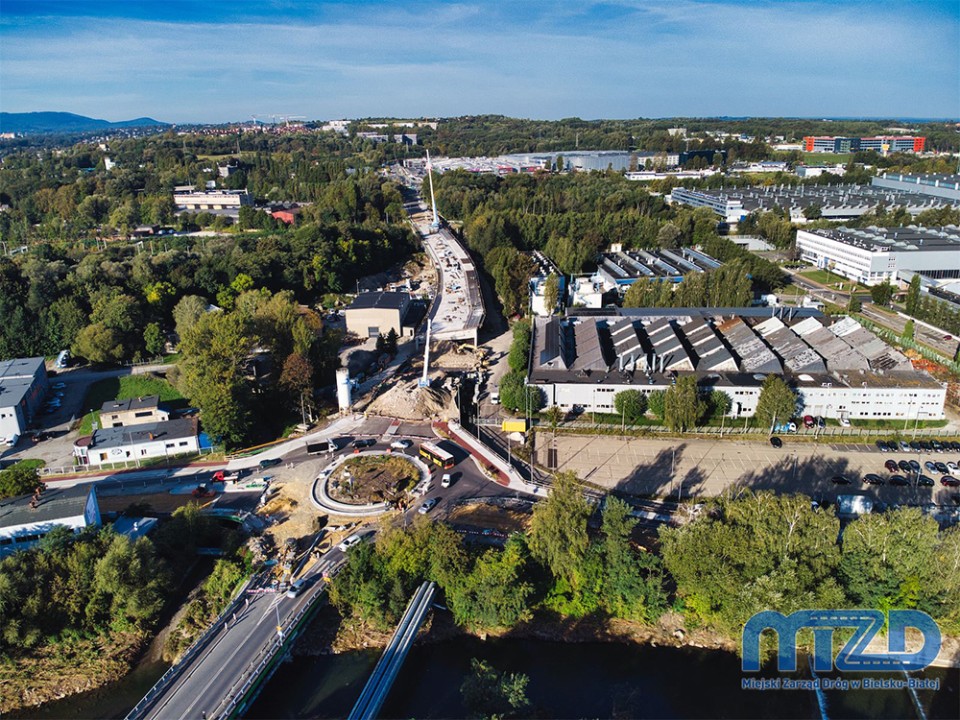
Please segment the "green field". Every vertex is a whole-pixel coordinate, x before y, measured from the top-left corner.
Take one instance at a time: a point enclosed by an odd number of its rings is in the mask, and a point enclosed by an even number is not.
[[[846,165],[852,158],[852,154],[848,153],[844,154],[832,153],[808,153],[804,152],[804,163],[807,165],[827,165],[842,164]]]
[[[170,408],[183,407],[186,403],[185,398],[171,385],[165,380],[149,375],[132,375],[115,378],[108,378],[97,382],[90,386],[85,397],[79,429],[81,435],[90,434],[93,422],[99,423],[99,410],[106,401],[119,400],[156,395]]]
[[[840,275],[825,270],[817,269],[798,273],[800,276],[827,286],[835,287],[839,284],[843,284],[843,289],[849,290],[851,286],[855,286],[856,291],[869,292],[868,288]]]

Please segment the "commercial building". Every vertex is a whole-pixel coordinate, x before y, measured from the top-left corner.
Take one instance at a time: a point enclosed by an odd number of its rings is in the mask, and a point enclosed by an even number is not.
[[[932,279],[960,278],[960,229],[954,226],[938,228],[924,228],[911,225],[906,227],[853,229],[847,228],[827,229],[812,231],[798,230],[796,244],[802,259],[810,263],[866,285],[882,284],[886,281],[895,282],[900,271],[916,271]]]
[[[393,329],[399,336],[412,335],[414,329],[405,325],[411,301],[408,293],[379,291],[359,294],[344,312],[347,331],[353,333],[361,338],[376,337],[381,334],[385,336]]]
[[[74,457],[80,465],[91,466],[132,461],[138,462],[152,458],[170,458],[178,455],[198,453],[200,448],[196,418],[181,418],[172,420],[129,426],[102,428],[95,431],[92,435],[79,438],[74,444]]]
[[[65,527],[77,532],[91,526],[96,527],[102,523],[94,484],[84,484],[71,487],[47,488],[40,493],[19,496],[0,500],[0,555],[5,555],[32,546],[56,527]]]
[[[169,411],[159,408],[159,396],[150,396],[117,401],[109,401],[104,403],[100,411],[100,423],[103,428],[116,427],[126,427],[151,423],[164,422],[169,420]]]
[[[571,312],[567,317],[534,318],[529,383],[543,390],[546,406],[556,405],[564,411],[613,413],[615,393],[632,388],[646,394],[671,387],[681,375],[693,375],[704,393],[722,389],[733,401],[729,417],[750,417],[755,413],[763,381],[768,374],[781,375],[798,393],[797,413],[844,419],[942,419],[946,387],[927,374],[914,370],[907,358],[849,318],[831,319],[812,309],[782,309],[774,313],[765,308],[677,308]]]
[[[42,400],[48,389],[48,380],[43,357],[22,358],[0,361],[0,437],[5,440],[24,433],[39,410]]]
[[[885,173],[872,179],[871,184],[876,187],[941,198],[955,202],[960,202],[960,175],[928,174],[910,174]]]
[[[876,151],[884,155],[893,152],[909,152],[918,153],[923,152],[925,144],[925,137],[919,136],[912,136],[893,135],[887,136],[862,137],[858,138],[833,136],[808,136],[803,138],[804,151],[810,152],[847,153],[861,151]]]
[[[804,212],[815,207],[820,218],[836,221],[849,220],[873,211],[882,203],[886,208],[903,207],[913,216],[927,210],[960,204],[946,198],[874,186],[850,185],[832,185],[828,186],[781,186],[712,190],[694,190],[675,188],[669,197],[669,202],[680,202],[692,207],[708,207],[728,223],[735,224],[751,213],[779,209],[787,210],[791,222],[801,225],[809,221]]]

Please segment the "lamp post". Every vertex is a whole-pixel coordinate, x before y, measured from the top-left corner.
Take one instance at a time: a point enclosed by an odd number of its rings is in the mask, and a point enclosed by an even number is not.
[[[915,424],[913,432],[912,439],[916,439],[920,415],[923,414],[927,414],[918,409],[915,419]]]

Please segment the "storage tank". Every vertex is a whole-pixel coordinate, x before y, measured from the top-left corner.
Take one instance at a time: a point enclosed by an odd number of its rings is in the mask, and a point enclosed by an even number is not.
[[[340,412],[348,412],[352,404],[352,398],[351,383],[348,370],[345,368],[341,368],[336,371],[336,380],[337,396]]]

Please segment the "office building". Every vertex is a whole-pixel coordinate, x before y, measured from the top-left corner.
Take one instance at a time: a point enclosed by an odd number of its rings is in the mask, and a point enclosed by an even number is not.
[[[199,453],[200,447],[197,419],[193,418],[182,418],[173,420],[127,426],[100,428],[91,435],[79,438],[74,444],[74,458],[81,466],[96,466],[112,463],[138,462],[156,458],[171,458],[178,455]]]
[[[861,137],[811,136],[802,138],[805,152],[848,153],[860,151],[875,151],[885,155],[892,152],[905,152],[918,153],[923,152],[925,144],[925,137],[896,135],[892,136]]]
[[[877,285],[887,281],[896,282],[899,271],[916,271],[931,279],[960,278],[960,229],[954,226],[939,228],[925,228],[911,225],[906,227],[853,229],[849,228],[825,229],[812,231],[798,230],[796,244],[801,257],[805,261],[866,285]]]

